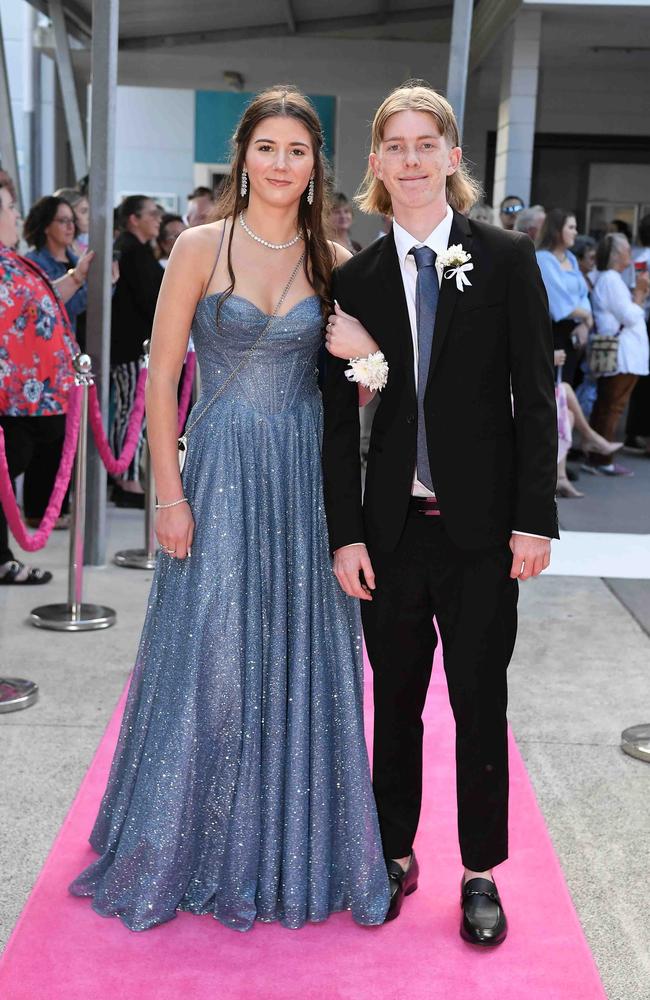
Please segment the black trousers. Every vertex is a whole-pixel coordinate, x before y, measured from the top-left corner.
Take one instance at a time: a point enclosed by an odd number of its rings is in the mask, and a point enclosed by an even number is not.
[[[574,321],[566,319],[552,323],[553,343],[554,350],[565,350],[566,358],[562,376],[563,380],[573,386],[576,377],[577,369],[583,353],[583,349],[574,347],[572,339],[572,334],[575,326]]]
[[[633,391],[629,403],[626,427],[626,438],[630,439],[637,436],[650,437],[650,375],[640,377]],[[650,321],[647,325],[648,335],[650,339]]]
[[[365,639],[373,671],[375,721],[373,779],[384,851],[389,859],[409,856],[421,814],[423,713],[437,638],[432,618],[436,616],[442,640],[448,691],[456,725],[458,830],[463,865],[474,871],[488,870],[507,858],[508,847],[507,673],[516,638],[518,585],[509,575],[512,559],[508,544],[467,552],[459,549],[448,537],[442,517],[428,516],[411,509],[403,535],[394,552],[369,551],[377,580],[372,602],[361,601]]]
[[[30,480],[26,474],[24,490],[25,516],[38,517],[43,515],[49,499],[59,465],[65,432],[65,415],[52,414],[48,416],[0,417],[0,421],[5,437],[5,448],[10,476],[13,480],[23,472],[32,474]],[[0,564],[14,559],[8,540],[8,529],[3,510],[0,505]]]

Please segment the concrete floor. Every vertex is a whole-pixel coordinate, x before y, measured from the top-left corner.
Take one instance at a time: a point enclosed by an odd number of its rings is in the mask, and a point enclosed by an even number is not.
[[[631,477],[608,477],[601,475],[593,475],[581,469],[579,462],[569,461],[569,467],[579,474],[579,480],[573,485],[586,495],[581,499],[560,499],[559,504],[560,526],[566,530],[578,531],[609,532],[614,531],[638,534],[650,534],[650,458],[633,455],[621,451],[616,457],[617,463],[627,468],[635,474]],[[617,526],[612,525],[613,519]]]
[[[511,669],[511,721],[585,931],[598,963],[609,1000],[650,1000],[650,920],[647,903],[650,826],[648,819],[650,768],[619,751],[621,729],[650,719],[650,639],[611,588],[598,578],[546,576],[522,586],[519,641]],[[106,631],[86,634],[61,634],[39,631],[24,622],[35,605],[64,600],[68,534],[58,533],[36,562],[57,574],[47,587],[0,589],[0,673],[34,678],[42,688],[39,703],[23,712],[0,716],[0,751],[2,782],[0,801],[0,947],[4,945],[37,876],[113,710],[134,660],[151,574],[112,566],[86,572],[86,600],[112,605],[118,612],[118,625]],[[113,544],[110,549],[141,545],[141,513],[111,509],[110,522]]]
[[[650,920],[647,903],[650,849],[650,765],[624,755],[619,747],[621,730],[631,725],[650,721],[650,639],[602,580],[548,576],[522,586],[519,638],[510,673],[510,720],[575,903],[610,1000],[648,1000],[650,996]]]

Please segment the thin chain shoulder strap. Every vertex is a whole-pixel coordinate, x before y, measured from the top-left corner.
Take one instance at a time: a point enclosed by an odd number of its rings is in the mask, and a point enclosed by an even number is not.
[[[263,329],[254,343],[247,351],[239,363],[231,372],[227,378],[217,390],[196,419],[187,427],[183,436],[179,441],[185,441],[189,433],[203,418],[213,404],[222,394],[239,373],[265,337],[272,322],[276,317],[303,263],[305,256],[304,251],[295,266],[272,314],[268,317]]]

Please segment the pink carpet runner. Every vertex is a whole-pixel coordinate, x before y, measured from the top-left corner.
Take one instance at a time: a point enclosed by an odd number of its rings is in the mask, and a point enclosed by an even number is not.
[[[105,784],[125,699],[120,702],[0,962],[0,997],[4,1000],[254,1000],[487,1000],[604,1000],[605,995],[515,743],[511,742],[511,859],[499,870],[498,884],[510,921],[509,938],[498,950],[479,950],[465,944],[458,935],[460,866],[456,836],[452,722],[441,667],[437,661],[426,710],[425,802],[416,847],[422,872],[419,891],[407,900],[399,920],[379,929],[358,928],[348,914],[337,914],[325,923],[291,931],[276,925],[258,925],[245,935],[225,928],[212,918],[183,913],[162,927],[140,933],[129,932],[117,919],[100,917],[92,911],[89,900],[69,897],[65,887],[95,856],[86,842]]]

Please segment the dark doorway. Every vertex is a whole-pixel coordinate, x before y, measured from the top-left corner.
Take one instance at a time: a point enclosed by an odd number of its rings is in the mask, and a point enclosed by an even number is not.
[[[586,209],[588,193],[589,169],[593,163],[617,163],[621,162],[650,164],[650,137],[644,136],[538,133],[535,137],[531,194],[531,204],[539,203],[547,208],[560,207],[575,211],[579,229],[583,231],[586,220]],[[491,193],[494,183],[494,168],[496,148],[496,132],[492,131],[487,134],[485,190]]]

